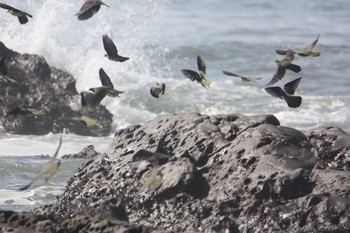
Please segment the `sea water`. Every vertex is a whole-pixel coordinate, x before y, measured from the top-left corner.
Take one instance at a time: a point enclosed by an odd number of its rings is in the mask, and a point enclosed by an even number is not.
[[[92,144],[98,152],[104,152],[112,140],[114,131],[132,125],[145,123],[160,114],[173,114],[187,112],[199,112],[203,114],[220,114],[237,113],[249,115],[274,114],[282,125],[304,130],[322,126],[337,126],[350,133],[350,43],[350,4],[348,0],[312,0],[277,1],[269,0],[130,0],[104,0],[110,7],[102,6],[99,12],[87,21],[78,21],[75,15],[84,1],[58,0],[20,0],[3,2],[33,14],[26,25],[20,25],[16,18],[0,8],[0,40],[9,48],[22,53],[40,54],[52,66],[69,72],[76,78],[78,91],[86,91],[91,87],[100,85],[98,70],[102,67],[110,77],[116,89],[126,91],[118,98],[105,98],[102,102],[114,116],[111,136],[102,138],[86,137],[67,134],[35,136],[8,135],[3,129],[0,133],[0,209],[26,210],[53,201],[56,195],[63,192],[66,182],[83,161],[64,161],[57,175],[47,182],[39,180],[28,190],[19,193],[16,189],[28,183],[35,176],[46,161],[40,155],[53,153],[57,146],[59,137],[63,135],[63,144],[58,157],[65,154],[78,153],[83,147]],[[288,108],[285,102],[267,94],[263,89],[276,72],[275,60],[284,58],[275,53],[275,49],[304,48],[315,40],[319,33],[320,38],[314,50],[322,53],[320,57],[300,57],[296,55],[293,63],[300,65],[302,69],[299,74],[288,71],[283,79],[275,85],[281,86],[301,76],[302,80],[295,94],[302,96],[303,101],[299,109]],[[206,89],[184,77],[180,69],[197,69],[196,58],[199,54],[207,65],[206,77],[211,83],[210,89]],[[120,55],[130,57],[128,61],[121,63],[113,62],[104,57],[102,34],[107,34],[114,40]],[[223,75],[222,70],[264,78],[255,83],[244,83],[238,78]],[[158,82],[167,84],[165,94],[156,99],[150,95],[149,88]]]

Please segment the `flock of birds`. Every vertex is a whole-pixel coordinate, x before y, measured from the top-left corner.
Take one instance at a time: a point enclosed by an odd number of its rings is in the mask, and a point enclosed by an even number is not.
[[[295,53],[302,57],[306,57],[310,56],[315,57],[320,56],[320,52],[313,51],[319,39],[319,34],[314,42],[302,49],[298,49],[276,50],[277,54],[286,56],[281,60],[276,60],[277,69],[272,79],[266,84],[265,91],[272,96],[279,98],[285,101],[289,107],[295,108],[300,106],[303,98],[294,94],[302,78],[301,77],[285,84],[283,89],[279,86],[272,86],[283,78],[288,70],[298,73],[301,71],[301,66],[292,63]],[[88,89],[92,92],[93,97],[88,100],[83,92],[81,92],[81,116],[78,120],[84,123],[88,128],[97,124],[97,120],[89,117],[88,114],[90,107],[96,107],[106,96],[113,97],[117,97],[125,91],[116,90],[110,78],[101,67],[99,70],[99,77],[102,85]],[[205,88],[210,88],[210,82],[205,78],[206,72],[206,65],[202,58],[198,54],[197,62],[198,71],[187,69],[181,70],[182,74],[191,81],[196,81]],[[101,5],[110,7],[100,0],[85,0],[79,11],[76,15],[79,20],[86,20],[90,18],[100,10]],[[103,45],[106,52],[106,57],[110,60],[116,62],[125,62],[130,58],[119,55],[118,50],[112,39],[107,35],[103,35],[102,38]],[[54,155],[43,169],[41,173],[28,185],[19,190],[26,190],[35,180],[46,174],[47,179],[51,177],[56,173],[60,163],[55,161],[58,152],[62,142],[61,138],[59,145]],[[28,22],[28,17],[32,18],[33,16],[26,12],[17,9],[4,3],[0,3],[0,8],[6,9],[11,14],[17,17],[20,23],[24,24]],[[164,83],[158,83],[150,88],[150,94],[157,99],[161,94],[164,95],[166,87]],[[227,71],[223,71],[223,74],[239,78],[244,82],[255,82],[263,77],[257,77],[243,76]],[[33,108],[27,108],[19,107],[12,113],[26,112],[34,115],[43,113],[40,110],[35,112]],[[16,82],[5,75],[5,71],[0,69],[1,79],[7,80],[7,82]],[[4,58],[0,57],[0,64]]]

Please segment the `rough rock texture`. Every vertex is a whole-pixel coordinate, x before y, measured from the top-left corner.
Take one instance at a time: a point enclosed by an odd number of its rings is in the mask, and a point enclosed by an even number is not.
[[[90,145],[86,147],[82,149],[83,150],[76,154],[67,154],[62,156],[61,158],[64,159],[91,159],[97,156],[99,156],[102,154],[95,150],[93,145]]]
[[[82,165],[68,183],[66,190],[55,203],[35,209],[31,213],[50,217],[58,221],[82,215],[108,217],[110,208],[120,201],[124,203],[130,222],[168,230],[185,231],[218,232],[350,232],[350,174],[349,170],[350,148],[350,136],[338,128],[318,128],[304,133],[292,128],[280,126],[279,121],[272,115],[251,116],[237,115],[224,115],[208,116],[195,113],[177,115],[162,115],[143,125],[130,126],[117,132],[114,140],[105,154],[93,158]],[[134,157],[141,149],[171,155],[169,159],[160,159],[157,167],[154,161],[135,161]],[[147,186],[149,181],[161,180],[161,185]]]
[[[98,125],[88,128],[81,122],[79,121],[80,97],[75,88],[75,81],[72,75],[68,73],[49,66],[43,57],[36,55],[24,54],[20,54],[6,48],[4,44],[0,42],[0,57],[2,69],[6,71],[5,75],[16,81],[9,83],[0,83],[0,105],[1,109],[0,114],[1,121],[5,130],[10,133],[19,134],[34,134],[61,133],[64,129],[68,132],[82,135],[99,136],[109,135],[112,121],[112,115],[104,106],[100,105],[90,112],[90,117],[98,119]],[[33,116],[5,116],[16,107],[22,105],[30,106],[44,111],[45,115]]]

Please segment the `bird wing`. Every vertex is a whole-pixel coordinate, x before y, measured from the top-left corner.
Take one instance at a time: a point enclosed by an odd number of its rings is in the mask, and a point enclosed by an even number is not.
[[[150,90],[151,95],[156,98],[159,98],[159,96],[162,91],[160,87],[151,87]]]
[[[91,102],[92,106],[97,106],[103,99],[107,94],[107,92],[109,88],[110,87],[98,87],[96,88],[89,88],[94,92],[93,94],[93,98]]]
[[[19,11],[19,10],[13,7],[3,3],[0,3],[0,8],[2,8],[8,10],[15,11]]]
[[[275,87],[269,87],[265,88],[265,91],[272,96],[276,97],[277,98],[284,99],[286,98],[286,94],[281,87],[277,86],[273,86]]]
[[[29,184],[18,189],[19,191],[23,191],[27,189],[38,179],[44,175],[44,173],[40,173],[33,179],[32,180]]]
[[[286,72],[286,69],[282,67],[279,65],[276,72],[270,82],[267,84],[265,85],[272,85],[274,84],[283,78]]]
[[[162,95],[164,95],[166,87],[166,86],[163,82],[161,85],[162,93]]]
[[[56,158],[62,143],[62,137],[60,137],[58,146],[55,152],[52,157],[54,160]]]
[[[230,76],[241,77],[241,76],[228,71],[223,71],[224,74]]]
[[[305,46],[304,50],[309,51],[311,51],[316,45],[318,41],[320,35],[318,33],[318,35],[315,41],[306,47]]]
[[[298,78],[292,81],[285,84],[284,87],[284,91],[289,94],[292,95],[294,95],[296,89],[299,85],[300,82],[302,78],[301,76],[300,78]]]
[[[102,85],[105,86],[109,87],[113,89],[114,89],[114,87],[109,77],[101,67],[99,70],[99,75]]]
[[[282,55],[286,55],[287,54],[287,50],[284,50],[279,49],[275,50],[277,54]]]
[[[195,81],[195,80],[199,82],[200,82],[201,79],[199,74],[195,71],[186,69],[184,69],[180,71],[185,75],[186,79],[187,78],[191,80],[191,81]]]
[[[102,41],[103,39],[103,44],[104,48],[108,55],[109,56],[114,56],[118,54],[118,51],[116,46],[112,40],[112,39],[108,37],[109,36],[105,34],[104,36],[103,34]]]
[[[204,62],[200,56],[198,54],[197,59],[197,64],[199,71],[203,73],[204,74],[206,74],[206,66]]]
[[[301,71],[301,67],[298,65],[291,63],[288,64],[283,68],[288,69],[294,72],[299,73]]]
[[[99,10],[101,6],[99,4],[95,5],[94,4],[96,3],[89,3],[85,2],[80,10],[76,15],[78,15],[78,19],[82,21],[82,20],[86,20],[90,18],[99,11]]]

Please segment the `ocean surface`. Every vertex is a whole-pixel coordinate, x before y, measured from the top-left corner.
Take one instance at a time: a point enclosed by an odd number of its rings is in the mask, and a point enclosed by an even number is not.
[[[142,124],[161,114],[189,112],[199,112],[205,114],[239,113],[248,115],[265,114],[274,114],[282,125],[304,130],[322,126],[337,126],[350,133],[350,29],[350,2],[346,0],[312,0],[277,1],[269,0],[130,0],[104,0],[110,7],[102,6],[99,12],[88,21],[78,21],[75,15],[84,1],[58,0],[2,0],[4,2],[34,15],[27,24],[21,26],[16,18],[0,8],[0,40],[9,48],[22,53],[42,54],[50,65],[69,72],[76,78],[78,91],[88,90],[92,86],[100,85],[98,70],[102,66],[112,80],[116,89],[126,92],[119,98],[105,98],[102,102],[114,115],[113,131],[135,124]],[[0,128],[0,208],[21,211],[54,201],[56,195],[63,192],[66,182],[84,160],[68,160],[63,162],[57,175],[48,182],[37,180],[29,190],[21,192],[15,190],[31,181],[46,161],[41,155],[54,153],[59,137],[63,135],[63,143],[58,157],[65,154],[78,153],[84,147],[92,144],[98,152],[104,152],[113,139],[113,135],[101,138],[85,137],[68,134],[52,134],[40,136],[9,135]],[[295,109],[288,108],[285,102],[267,94],[263,89],[276,72],[275,60],[284,58],[276,53],[274,49],[304,48],[315,40],[319,33],[320,38],[314,50],[322,53],[320,57],[300,57],[296,55],[293,63],[300,65],[302,69],[299,74],[288,71],[283,79],[275,85],[281,86],[299,77],[303,78],[295,94],[304,97],[301,106]],[[206,89],[184,77],[180,69],[197,69],[196,58],[199,54],[207,65],[206,77],[211,83],[211,87]],[[102,43],[102,34],[111,35],[121,55],[131,58],[122,64],[113,62],[104,57],[105,52]],[[255,83],[244,83],[238,78],[223,75],[222,70],[264,78]],[[157,82],[166,84],[166,93],[157,100],[150,95],[149,88]]]

